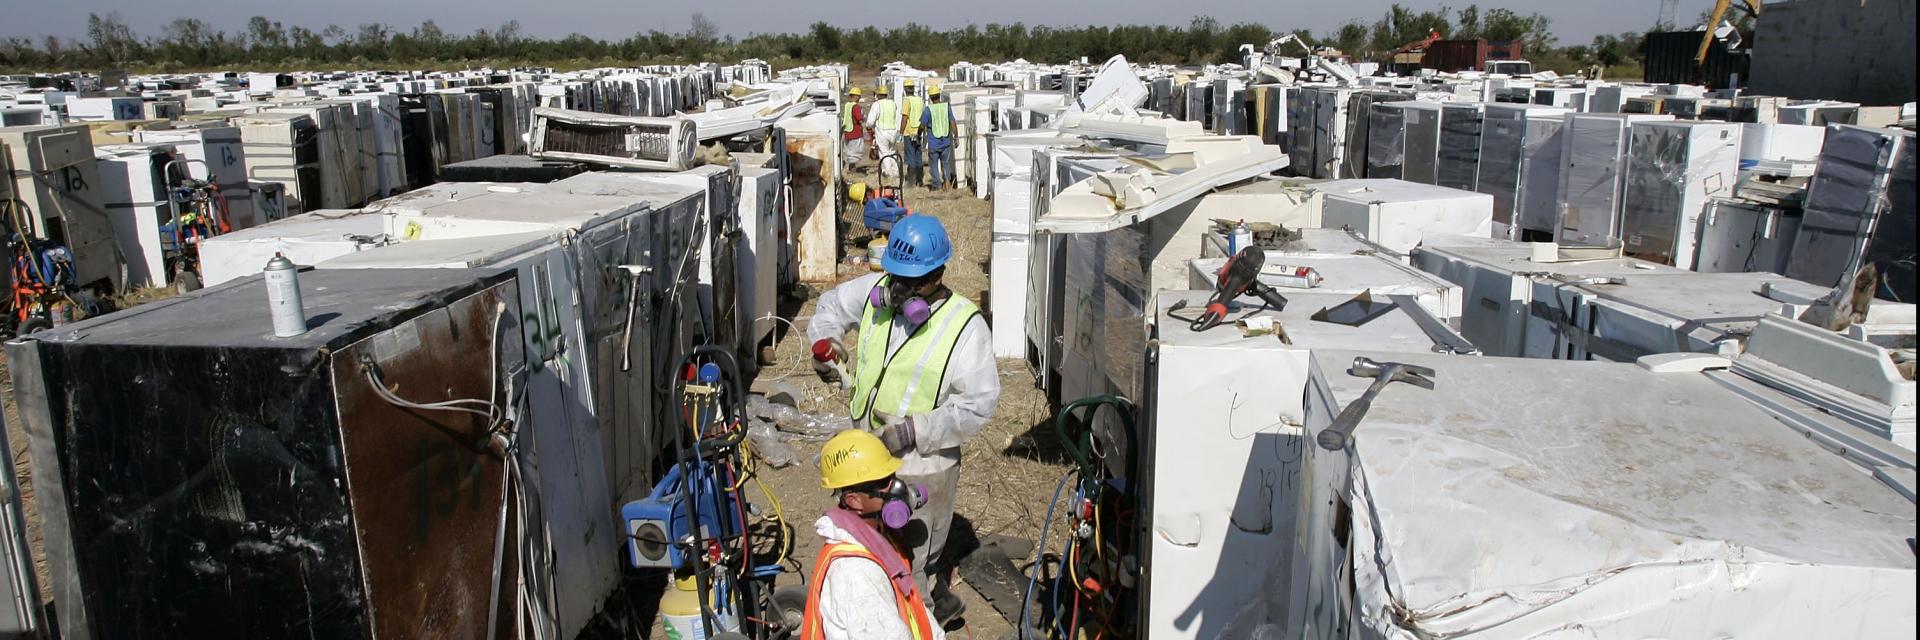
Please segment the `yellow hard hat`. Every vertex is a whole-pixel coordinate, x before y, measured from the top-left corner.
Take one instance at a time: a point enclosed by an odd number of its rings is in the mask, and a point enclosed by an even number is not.
[[[851,202],[864,202],[867,189],[867,185],[863,182],[856,182],[848,185],[848,197]]]
[[[849,95],[858,96],[862,95],[862,90],[858,87],[853,87],[848,90]]]
[[[841,489],[885,479],[896,472],[902,464],[900,459],[892,455],[877,436],[859,429],[847,429],[836,434],[827,441],[820,454],[820,467],[822,487],[828,489]]]
[[[889,94],[889,89],[886,85],[882,85],[876,88],[876,93],[883,96]]]
[[[938,95],[942,92],[938,84],[930,84],[928,87],[927,92],[929,96]]]

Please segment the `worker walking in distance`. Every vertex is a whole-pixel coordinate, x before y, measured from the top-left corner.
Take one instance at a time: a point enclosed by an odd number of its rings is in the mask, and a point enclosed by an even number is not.
[[[856,86],[848,89],[841,107],[841,127],[844,143],[842,156],[845,171],[851,172],[866,153],[866,125],[865,110],[861,102],[862,90]]]
[[[956,186],[956,178],[953,172],[953,126],[951,106],[942,94],[938,85],[930,85],[928,89],[928,102],[923,114],[921,123],[927,139],[927,164],[931,178],[930,188],[934,190]]]
[[[954,251],[940,220],[925,214],[907,216],[896,222],[882,257],[883,272],[855,279],[821,295],[808,330],[819,375],[828,382],[838,382],[847,351],[839,338],[852,328],[858,332],[848,411],[855,427],[877,435],[904,462],[898,473],[903,481],[928,488],[928,506],[913,513],[914,525],[901,532],[910,552],[916,583],[932,596],[933,611],[943,624],[955,619],[963,606],[947,589],[951,567],[942,555],[952,518],[963,443],[979,432],[991,417],[1001,390],[988,325],[973,302],[943,285],[944,267]]]
[[[922,123],[926,109],[925,101],[917,94],[915,81],[911,79],[903,80],[903,88],[901,100],[902,123],[901,138],[907,173],[907,179],[911,184],[924,186],[923,153],[925,142]]]
[[[876,89],[877,98],[867,112],[866,124],[872,131],[872,142],[879,158],[882,175],[886,177],[898,176],[900,169],[897,158],[890,169],[887,157],[898,154],[898,143],[900,135],[901,115],[898,104],[890,97],[888,87],[883,84]]]
[[[825,541],[814,565],[800,635],[800,640],[940,640],[946,636],[941,626],[935,623],[922,588],[915,583],[899,528],[914,521],[909,516],[923,495],[896,475],[903,463],[876,436],[859,429],[847,429],[833,436],[823,448],[819,461],[822,487],[835,492],[835,504],[815,522],[815,530]]]

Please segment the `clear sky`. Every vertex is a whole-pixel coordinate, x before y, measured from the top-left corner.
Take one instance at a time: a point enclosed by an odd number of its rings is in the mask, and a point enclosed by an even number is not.
[[[702,12],[725,33],[739,36],[754,32],[796,32],[822,20],[844,27],[895,26],[911,21],[938,28],[1021,21],[1029,25],[1144,24],[1186,24],[1194,15],[1211,15],[1224,25],[1249,20],[1277,29],[1306,28],[1322,34],[1353,18],[1370,23],[1385,13],[1392,0],[1121,0],[1105,3],[1046,0],[968,0],[883,3],[848,0],[789,0],[782,2],[735,0],[415,0],[5,0],[0,36],[40,36],[84,37],[87,13],[119,11],[141,36],[157,36],[166,22],[178,17],[199,17],[228,32],[241,30],[249,16],[266,15],[288,26],[301,25],[317,30],[332,22],[348,29],[365,22],[381,22],[405,29],[431,18],[447,33],[466,33],[517,18],[528,36],[556,37],[575,32],[612,40],[648,30],[685,31],[692,13]],[[1643,30],[1656,20],[1661,0],[1498,0],[1480,3],[1482,8],[1504,7],[1523,13],[1542,13],[1550,17],[1560,45],[1587,43],[1596,34]],[[1710,0],[1688,0],[1675,11],[1686,22],[1711,5]],[[1469,2],[1438,0],[1403,0],[1402,4],[1419,9],[1465,5]]]

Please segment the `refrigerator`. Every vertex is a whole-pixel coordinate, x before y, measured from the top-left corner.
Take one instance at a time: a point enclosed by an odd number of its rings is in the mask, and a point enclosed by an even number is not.
[[[258,274],[277,253],[298,265],[309,266],[343,255],[387,244],[392,240],[385,232],[385,221],[379,213],[359,210],[317,210],[280,219],[262,225],[209,238],[200,245],[201,277],[204,286],[212,286]]]
[[[1475,190],[1493,196],[1494,237],[1512,239],[1551,237],[1558,206],[1555,199],[1563,145],[1558,137],[1568,110],[1563,108],[1499,103],[1486,104],[1482,125],[1481,150]]]
[[[1300,544],[1289,572],[1305,585],[1268,601],[1286,614],[1265,616],[1313,637],[1537,637],[1576,628],[1589,637],[1815,637],[1843,627],[1857,637],[1899,637],[1909,632],[1914,611],[1913,500],[1693,369],[1659,373],[1633,364],[1455,357],[1369,350],[1314,352],[1303,430]],[[1395,383],[1379,392],[1343,450],[1313,445],[1341,409],[1374,381],[1344,371],[1356,356],[1431,367],[1436,390]],[[1192,494],[1230,491],[1231,484]]]
[[[1711,198],[1732,196],[1739,181],[1741,125],[1736,123],[1696,121],[1634,123],[1632,127],[1621,223],[1625,254],[1689,270],[1693,266],[1697,247],[1699,220]]]
[[[1437,168],[1441,129],[1440,124],[1441,104],[1436,102],[1410,102],[1404,104],[1403,113],[1405,128],[1405,144],[1406,154],[1403,160],[1402,179],[1416,183],[1432,185],[1437,183]]]
[[[1691,269],[1700,272],[1748,272],[1785,273],[1790,253],[1798,235],[1803,216],[1801,209],[1776,207],[1732,199],[1716,198],[1710,200],[1700,220],[1696,257]]]
[[[1332,180],[1314,187],[1323,197],[1321,225],[1331,228],[1349,228],[1365,238],[1395,252],[1406,253],[1429,237],[1455,235],[1487,239],[1492,233],[1491,195],[1396,180]]]
[[[314,165],[318,171],[319,186],[317,206],[323,208],[350,208],[364,204],[367,200],[360,160],[360,141],[357,116],[351,106],[327,102],[316,102],[275,107],[267,112],[306,115],[315,127]]]
[[[247,176],[250,181],[280,183],[284,200],[288,215],[326,208],[324,204],[322,170],[321,133],[311,117],[303,114],[281,112],[251,114],[233,117],[232,124],[240,130],[243,150],[246,156]]]
[[[557,231],[539,231],[492,236],[400,242],[319,262],[316,269],[351,274],[371,269],[444,269],[499,268],[513,270],[520,284],[518,304],[528,369],[523,390],[527,409],[518,463],[530,480],[527,500],[538,517],[529,535],[551,551],[532,554],[527,565],[536,593],[553,594],[554,602],[544,602],[557,618],[554,631],[567,638],[578,633],[619,583],[619,564],[594,560],[610,558],[623,544],[614,515],[621,504],[610,496],[602,437],[596,413],[594,384],[608,384],[588,367],[587,359],[567,355],[592,352],[596,333],[623,328],[587,325],[572,298],[583,289],[578,279],[585,274],[568,266],[571,258]],[[635,331],[651,333],[651,318],[641,317]],[[641,339],[637,359],[645,361],[648,345]],[[643,423],[619,425],[623,429],[644,430]]]
[[[249,187],[247,175],[247,159],[239,130],[231,126],[206,126],[161,130],[138,130],[133,133],[135,142],[172,143],[184,159],[183,168],[195,179],[204,181],[216,188],[225,215],[234,229],[242,229],[266,222],[265,218],[257,214],[252,191]]]
[[[1472,102],[1451,102],[1443,104],[1440,115],[1440,136],[1435,171],[1435,185],[1469,191],[1477,190],[1479,158],[1481,153],[1484,104]]]
[[[116,246],[126,266],[125,285],[130,288],[167,286],[173,279],[171,252],[186,250],[184,242],[179,242],[173,233],[163,233],[162,226],[174,220],[178,214],[171,196],[169,167],[177,175],[186,167],[175,163],[176,151],[171,143],[130,143],[95,147],[103,204],[113,224]]]
[[[1633,124],[1644,122],[1671,121],[1673,117],[1664,115],[1629,114],[1568,113],[1562,130],[1563,152],[1557,200],[1560,206],[1554,240],[1557,244],[1575,246],[1616,246],[1620,244],[1622,201]]]
[[[0,146],[5,148],[11,168],[14,197],[27,206],[26,224],[33,236],[65,246],[74,260],[74,284],[84,287],[96,287],[106,292],[121,291],[123,262],[117,254],[114,226],[105,208],[93,146],[86,124],[0,128]]]
[[[664,425],[674,424],[664,412],[664,395],[648,382],[663,379],[693,345],[718,343],[717,333],[700,312],[697,267],[703,248],[696,230],[706,197],[698,188],[664,182],[627,184],[616,196],[569,192],[562,182],[522,191],[484,191],[478,196],[422,207],[387,206],[382,214],[387,235],[401,242],[485,237],[535,232],[555,233],[570,238],[562,243],[566,262],[548,269],[568,269],[573,289],[557,286],[552,292],[554,304],[573,304],[591,341],[577,348],[534,353],[536,357],[582,359],[588,372],[587,385],[593,392],[592,411],[597,421],[611,494],[617,504],[645,497],[652,488],[654,466],[662,450]]]
[[[515,613],[520,611],[521,533],[508,516],[524,508],[499,447],[519,434],[498,419],[517,415],[511,400],[524,362],[516,281],[508,271],[448,269],[351,273],[310,271],[299,274],[307,332],[275,338],[263,279],[251,278],[93,318],[5,345],[31,458],[59,629],[65,638],[112,638],[136,635],[209,638],[519,637]],[[428,410],[411,405],[457,399],[472,411]]]
[[[1246,98],[1247,85],[1245,79],[1232,77],[1214,78],[1212,94],[1212,117],[1210,130],[1219,135],[1243,135],[1249,132]]]
[[[993,341],[996,358],[1025,357],[1029,355],[1027,321],[1029,255],[1034,239],[1031,226],[1036,206],[1043,206],[1041,198],[1050,197],[1051,192],[1037,193],[1035,168],[1052,166],[1041,160],[1046,149],[1074,143],[1079,138],[1048,131],[1029,130],[1014,132],[999,132],[987,135],[990,145],[987,167],[991,175],[992,234],[988,268],[989,290],[986,306],[991,312],[995,327]]]
[[[1138,380],[1114,380],[1123,396],[1139,399],[1141,432],[1131,439],[1096,429],[1097,446],[1112,460],[1139,459],[1136,468],[1116,473],[1138,491],[1144,513],[1138,517],[1142,555],[1140,636],[1156,638],[1253,637],[1243,625],[1248,613],[1269,598],[1283,598],[1304,583],[1291,571],[1300,538],[1310,534],[1297,524],[1306,469],[1302,465],[1314,445],[1301,428],[1310,415],[1308,390],[1318,352],[1329,350],[1367,349],[1408,354],[1428,353],[1434,344],[1405,311],[1394,309],[1357,327],[1309,319],[1316,311],[1346,302],[1351,294],[1291,293],[1285,311],[1258,310],[1258,298],[1242,298],[1230,317],[1270,318],[1286,329],[1291,344],[1267,335],[1248,337],[1230,323],[1198,333],[1189,329],[1190,316],[1205,304],[1211,292],[1167,290],[1150,297],[1152,326],[1145,326],[1141,314],[1109,316],[1114,323],[1125,323],[1131,341],[1115,356],[1129,359],[1113,371],[1138,375]],[[1282,611],[1270,622],[1284,629],[1298,625]]]
[[[1350,97],[1355,90],[1350,88],[1320,87],[1314,91],[1315,107],[1313,126],[1315,177],[1334,179],[1353,178],[1364,171],[1364,165],[1356,167],[1346,159],[1347,140],[1351,127]]]
[[[733,165],[705,165],[684,171],[669,173],[588,172],[556,182],[550,191],[578,194],[658,197],[660,185],[673,185],[697,189],[703,198],[696,240],[700,243],[696,275],[700,286],[699,303],[707,324],[713,327],[717,344],[742,344],[747,329],[739,278],[742,236],[737,203],[737,186]],[[750,355],[741,351],[735,360],[745,363]]]
[[[1764,315],[1785,310],[1794,317],[1827,292],[1823,289],[1773,273],[1706,273],[1684,272],[1624,276],[1620,284],[1578,284],[1576,276],[1532,276],[1532,291],[1524,331],[1523,357],[1577,360],[1597,359],[1629,363],[1649,354],[1708,353],[1731,357],[1743,351],[1745,339]]]
[[[1344,139],[1343,164],[1343,177],[1358,178],[1370,177],[1371,153],[1374,144],[1371,130],[1373,106],[1378,103],[1413,99],[1410,92],[1382,90],[1368,90],[1352,92],[1348,99],[1348,115]],[[1399,157],[1397,150],[1393,156]]]
[[[1369,109],[1368,141],[1365,178],[1373,179],[1399,179],[1403,177],[1406,150],[1405,103],[1400,102],[1374,103]]]
[[[784,186],[780,169],[764,167],[742,167],[739,171],[740,183],[738,207],[743,243],[738,252],[740,267],[737,277],[742,299],[742,316],[749,327],[743,336],[743,352],[754,356],[762,345],[770,345],[777,326],[781,265],[786,236],[782,229],[781,192]]]
[[[1461,334],[1487,355],[1516,357],[1524,354],[1523,335],[1532,307],[1535,278],[1549,276],[1565,280],[1576,280],[1589,277],[1626,277],[1662,273],[1685,273],[1678,269],[1633,258],[1612,258],[1571,262],[1535,262],[1532,244],[1505,240],[1459,236],[1433,236],[1411,253],[1412,264],[1423,271],[1460,285],[1463,290],[1462,315],[1459,325]]]
[[[1875,295],[1887,298],[1889,290],[1901,301],[1913,302],[1914,209],[1913,184],[1914,133],[1905,131],[1838,125],[1829,127],[1814,176],[1808,188],[1801,228],[1788,262],[1786,275],[1823,286],[1839,286],[1858,264],[1872,263],[1888,277],[1889,288]]]
[[[1356,296],[1365,292],[1375,297],[1410,296],[1429,314],[1443,320],[1458,318],[1461,313],[1461,289],[1458,285],[1421,271],[1395,258],[1372,253],[1331,253],[1324,251],[1300,251],[1287,249],[1264,249],[1265,261],[1258,279],[1288,296],[1302,293]],[[1227,261],[1226,257],[1203,257],[1190,260],[1188,288],[1201,291],[1211,290]],[[1295,288],[1296,281],[1283,277],[1304,268],[1314,270],[1320,277],[1320,282],[1312,288]]]
[[[1575,111],[1588,111],[1588,94],[1586,89],[1571,87],[1535,87],[1533,94],[1533,102],[1539,105],[1565,108]]]

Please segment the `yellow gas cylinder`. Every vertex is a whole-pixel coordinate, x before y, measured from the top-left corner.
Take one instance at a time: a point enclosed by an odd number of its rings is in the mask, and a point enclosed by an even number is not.
[[[702,623],[697,582],[692,575],[675,579],[660,600],[659,610],[665,637],[671,640],[708,640]],[[719,616],[716,626],[716,632],[737,630],[737,625],[725,616]]]
[[[883,271],[883,258],[889,239],[883,234],[876,234],[869,242],[867,248],[867,261],[871,271],[878,272]]]

